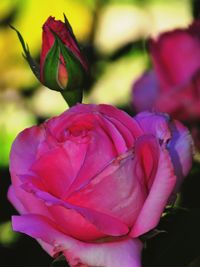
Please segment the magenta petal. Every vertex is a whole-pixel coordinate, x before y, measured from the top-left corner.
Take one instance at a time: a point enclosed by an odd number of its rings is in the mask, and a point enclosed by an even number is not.
[[[99,108],[99,112],[100,112],[109,119],[109,117],[113,118],[118,120],[127,127],[134,137],[136,138],[142,134],[141,130],[136,122],[126,113],[114,107],[109,105],[102,104],[98,106]]]
[[[74,205],[62,200],[55,197],[46,192],[44,192],[36,188],[32,185],[28,183],[27,184],[23,184],[23,188],[28,191],[33,193],[38,198],[44,201],[48,205],[56,205],[61,206],[67,209],[71,209],[82,215],[87,220],[91,223],[95,225],[102,233],[113,236],[118,236],[126,234],[129,230],[127,226],[117,218],[98,211],[87,208]]]
[[[170,119],[168,115],[164,113],[156,113],[146,112],[142,112],[138,114],[133,118],[136,120],[143,130],[145,134],[151,134],[155,136],[158,140],[163,141],[164,141],[165,144],[171,137],[171,132],[169,127],[169,123]]]
[[[25,208],[18,198],[17,198],[14,186],[12,184],[9,188],[7,196],[9,200],[16,209],[18,212],[23,214],[27,213],[26,209]]]
[[[46,217],[41,215],[28,214],[26,215],[16,216],[12,216],[12,222],[13,230],[27,234],[34,238],[41,240],[46,243],[54,247],[55,248],[57,244],[56,240],[61,241],[69,238],[66,236],[61,232],[60,232],[55,223]]]
[[[104,243],[87,243],[81,242],[70,237],[65,235],[57,229],[56,225],[51,221],[43,216],[33,215],[24,215],[22,216],[13,216],[12,219],[13,229],[20,232],[25,233],[37,239],[39,239],[46,243],[47,243],[54,247],[54,251],[55,253],[63,251],[65,255],[71,266],[75,266],[79,264],[96,267],[102,266],[107,267],[141,267],[141,257],[142,243],[137,239],[126,238],[121,240]]]
[[[39,158],[38,160],[34,162],[31,168],[31,170],[39,176],[43,182],[46,187],[48,191],[62,198],[66,193],[69,187],[74,180],[76,176],[76,172],[72,166],[71,160],[67,153],[63,148],[55,148],[57,149],[53,149]]]
[[[178,121],[174,121],[170,124],[170,128],[172,132],[172,138],[168,144],[168,147],[169,151],[177,178],[176,186],[174,189],[175,194],[178,191],[181,184],[184,178],[188,173],[191,168],[192,164],[193,146],[193,141],[191,136],[188,130],[183,124]]]
[[[10,171],[13,185],[15,189],[13,195],[12,191],[10,194],[10,198],[16,208],[20,211],[27,211],[27,212],[31,211],[37,213],[47,214],[48,212],[44,204],[40,200],[36,199],[32,196],[21,189],[20,185],[22,183],[18,175],[23,174],[31,175],[30,167],[36,159],[37,157],[38,148],[44,139],[44,127],[37,127],[35,126],[30,128],[26,129],[19,134],[15,140],[12,146],[10,158]],[[23,208],[20,202],[23,203]],[[14,200],[14,193],[16,197]],[[19,200],[17,202],[16,198]]]
[[[173,31],[167,32],[159,36],[158,40],[152,40],[150,43],[150,51],[157,76],[162,87],[167,89],[173,86],[177,86],[186,82],[190,80],[190,79],[199,68],[200,66],[200,42],[198,37],[197,39],[197,34],[194,32],[191,34],[188,29],[178,29]],[[187,62],[187,66],[186,68],[182,61]]]
[[[137,217],[139,212],[143,205],[144,201],[146,198],[146,191],[143,186],[144,180],[143,182],[144,177],[143,170],[140,171],[141,166],[139,162],[138,164],[137,151],[135,154],[132,149],[127,152],[121,155],[116,158],[87,184],[83,188],[78,191],[73,193],[67,200],[69,202],[79,206],[83,206],[93,210],[97,210],[106,214],[117,217],[127,225],[131,227]],[[153,162],[156,161],[156,157],[153,153]],[[148,159],[149,164],[152,158]],[[147,148],[145,152],[149,152]],[[150,156],[148,153],[146,157]],[[152,172],[152,168],[150,171]]]
[[[44,139],[44,131],[42,127],[37,127],[36,126],[26,129],[19,134],[15,140],[12,146],[10,157],[10,169],[11,173],[22,174],[27,173],[27,172],[32,164],[35,160],[37,156],[37,151],[40,144]],[[14,184],[18,181],[14,180]]]
[[[139,236],[147,232],[155,227],[158,223],[161,215],[167,203],[169,197],[173,189],[176,182],[176,178],[174,174],[174,170],[169,154],[167,150],[161,147],[160,155],[157,172],[148,196],[138,217],[131,231],[130,236],[135,237]]]
[[[100,123],[102,128],[106,131],[115,148],[117,152],[117,155],[121,154],[126,152],[128,148],[127,149],[126,143],[123,137],[116,127],[115,126],[114,124],[107,119],[103,117],[101,119],[99,116],[99,123]]]

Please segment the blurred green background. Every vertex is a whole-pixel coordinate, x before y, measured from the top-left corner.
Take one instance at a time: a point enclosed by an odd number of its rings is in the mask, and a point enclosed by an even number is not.
[[[10,147],[17,134],[25,128],[41,122],[50,117],[58,114],[68,108],[61,95],[42,86],[37,81],[22,56],[22,49],[15,33],[9,26],[9,23],[19,30],[28,44],[32,55],[39,61],[41,42],[42,25],[48,16],[52,15],[59,19],[63,19],[63,12],[67,16],[77,38],[90,63],[90,78],[84,96],[84,103],[106,103],[115,105],[131,113],[131,87],[134,82],[150,64],[148,54],[146,42],[150,36],[156,36],[163,31],[186,26],[196,17],[200,16],[200,1],[182,0],[83,0],[44,0],[39,2],[35,0],[0,0],[0,7],[0,130],[0,223],[0,267],[11,267],[14,261],[16,266],[44,267],[50,266],[51,260],[46,253],[42,251],[37,243],[29,238],[12,232],[10,222],[11,215],[16,213],[6,199],[6,194],[10,179],[8,169]],[[180,266],[196,267],[196,265],[188,265],[197,258],[190,258],[189,264]],[[162,263],[162,266],[173,266],[169,264]],[[151,266],[150,260],[144,265]],[[198,168],[194,175],[198,176]],[[192,190],[189,183],[188,190]],[[160,266],[158,262],[154,267]],[[196,204],[196,199],[192,200]]]

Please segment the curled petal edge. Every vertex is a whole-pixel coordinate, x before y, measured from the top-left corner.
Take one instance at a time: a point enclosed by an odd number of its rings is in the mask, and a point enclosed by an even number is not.
[[[83,266],[98,267],[98,266],[109,267],[141,267],[141,258],[142,242],[137,239],[128,238],[118,239],[119,240],[103,243],[86,243],[72,238],[66,235],[59,231],[54,222],[45,217],[41,215],[27,214],[29,215],[15,216],[12,217],[12,223],[14,231],[18,231],[27,234],[32,237],[43,241],[44,242],[53,246],[54,256],[59,252],[63,252],[71,267],[80,266],[79,264],[83,264]]]

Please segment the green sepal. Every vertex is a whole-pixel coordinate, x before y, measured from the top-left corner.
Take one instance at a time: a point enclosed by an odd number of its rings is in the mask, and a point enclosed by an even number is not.
[[[68,81],[66,87],[67,88],[63,88],[59,87],[59,83],[56,79],[57,84],[54,89],[60,91],[62,95],[70,107],[77,103],[81,103],[82,99],[82,94],[86,76],[86,73],[80,61],[79,60],[68,47],[65,46],[55,32],[52,31],[53,35],[54,33],[55,39],[54,46],[49,53],[51,53],[50,56],[54,63],[53,65],[51,62],[49,69],[48,67],[48,72],[51,66],[52,68],[54,64],[54,71],[54,74],[50,75],[57,78],[56,69],[58,69],[58,65],[60,61],[59,56],[58,54],[61,53],[64,59],[65,63],[66,70],[68,74]],[[46,71],[46,60],[48,60],[49,59],[45,59],[44,67],[44,71]],[[54,51],[57,50],[57,53]],[[45,81],[46,83],[46,79],[45,77]]]
[[[80,62],[74,55],[62,42],[57,35],[53,32],[55,39],[54,43],[52,47],[48,53],[44,62],[43,71],[43,75],[44,83],[47,87],[60,92],[70,107],[77,103],[81,103],[82,99],[82,95],[83,87],[85,76],[85,72]],[[60,62],[60,53],[63,57],[65,62],[65,67],[68,74],[68,80],[66,88],[62,88],[58,80],[58,70]]]
[[[59,44],[57,39],[55,37],[55,39],[54,43],[52,47],[49,51],[45,59],[43,67],[43,80],[44,85],[53,90],[60,91],[65,90],[59,85],[58,78],[58,70],[60,62],[60,58],[59,60],[60,54],[60,49]]]
[[[64,59],[66,68],[68,73],[68,82],[66,87],[65,90],[73,90],[78,88],[82,88],[85,86],[84,85],[86,74],[85,70],[80,61],[68,47],[62,43],[62,42],[55,32],[53,32],[54,35],[56,40],[58,41],[60,49],[60,51]]]
[[[71,107],[76,104],[79,103],[83,102],[82,101],[83,90],[81,89],[75,89],[72,91],[73,90],[69,90],[61,91],[61,93],[66,102],[68,103],[69,107]]]
[[[20,42],[22,46],[24,54],[23,52],[22,54],[24,58],[25,58],[29,65],[32,71],[38,80],[40,81],[40,69],[39,64],[35,62],[33,58],[31,56],[28,45],[26,44],[25,43],[23,38],[19,31],[14,27],[11,24],[10,26],[17,34]]]
[[[81,52],[81,49],[77,41],[72,28],[65,14],[63,12],[65,24],[67,29],[70,33],[72,38],[76,44],[76,45]]]

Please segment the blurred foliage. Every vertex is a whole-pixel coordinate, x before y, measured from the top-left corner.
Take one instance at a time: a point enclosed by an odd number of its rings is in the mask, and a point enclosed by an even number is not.
[[[73,1],[65,0],[49,1],[45,0],[41,2],[38,9],[38,2],[33,0],[0,0],[0,52],[1,56],[0,69],[0,104],[2,108],[0,119],[0,142],[1,148],[0,165],[8,165],[8,157],[11,144],[16,136],[23,128],[28,127],[49,117],[59,114],[67,108],[62,98],[58,93],[50,91],[39,85],[21,54],[22,49],[14,31],[9,28],[9,24],[14,25],[22,34],[35,58],[39,61],[39,56],[41,44],[42,25],[50,14],[61,20],[64,12],[68,18],[78,39],[87,55],[91,65],[91,79],[84,98],[86,103],[107,103],[125,107],[130,103],[130,97],[131,85],[145,69],[148,64],[148,58],[144,41],[152,34],[158,34],[161,30],[180,26],[184,26],[192,20],[190,1],[186,0],[161,1],[157,0],[143,1],[113,1],[91,0],[83,1],[77,0]],[[141,45],[136,45],[139,40]],[[151,27],[148,26],[151,20]]]
[[[9,221],[5,222],[0,224],[0,244],[5,247],[6,247],[12,244],[18,240],[19,234],[15,232],[12,231],[11,222]]]
[[[8,159],[11,145],[14,139],[19,132],[26,128],[31,126],[36,123],[36,120],[33,114],[26,108],[25,104],[22,99],[20,99],[16,93],[17,92],[11,91],[6,91],[6,94],[3,95],[5,99],[2,99],[0,94],[1,109],[0,124],[0,145],[1,149],[0,158],[0,165],[7,166],[8,164]]]
[[[14,234],[10,227],[10,217],[15,211],[6,198],[9,183],[8,161],[11,145],[17,134],[25,128],[43,121],[64,111],[67,107],[60,94],[39,85],[21,54],[22,50],[15,32],[10,29],[9,24],[15,26],[22,34],[36,60],[39,62],[41,42],[42,26],[48,16],[52,15],[59,19],[63,19],[63,12],[68,17],[79,42],[89,61],[91,75],[85,92],[84,101],[88,103],[107,103],[116,105],[130,111],[131,91],[131,86],[144,70],[150,66],[146,42],[150,36],[156,36],[162,31],[173,29],[177,27],[185,27],[192,21],[193,16],[200,17],[200,2],[196,0],[86,0],[44,0],[39,2],[34,0],[0,0],[0,52],[1,56],[0,67],[0,165],[1,187],[0,201],[1,205],[0,228],[0,259],[3,267],[17,266],[44,267],[50,266],[52,260],[40,247],[37,242],[23,235]],[[199,239],[200,211],[199,185],[200,165],[196,162],[190,175],[183,185],[178,204],[189,209],[188,211],[178,209],[162,218],[158,228],[167,232],[158,234],[147,241],[143,256],[144,260],[144,267],[200,267]],[[57,259],[51,266],[67,266],[67,264],[61,259],[60,263]]]

